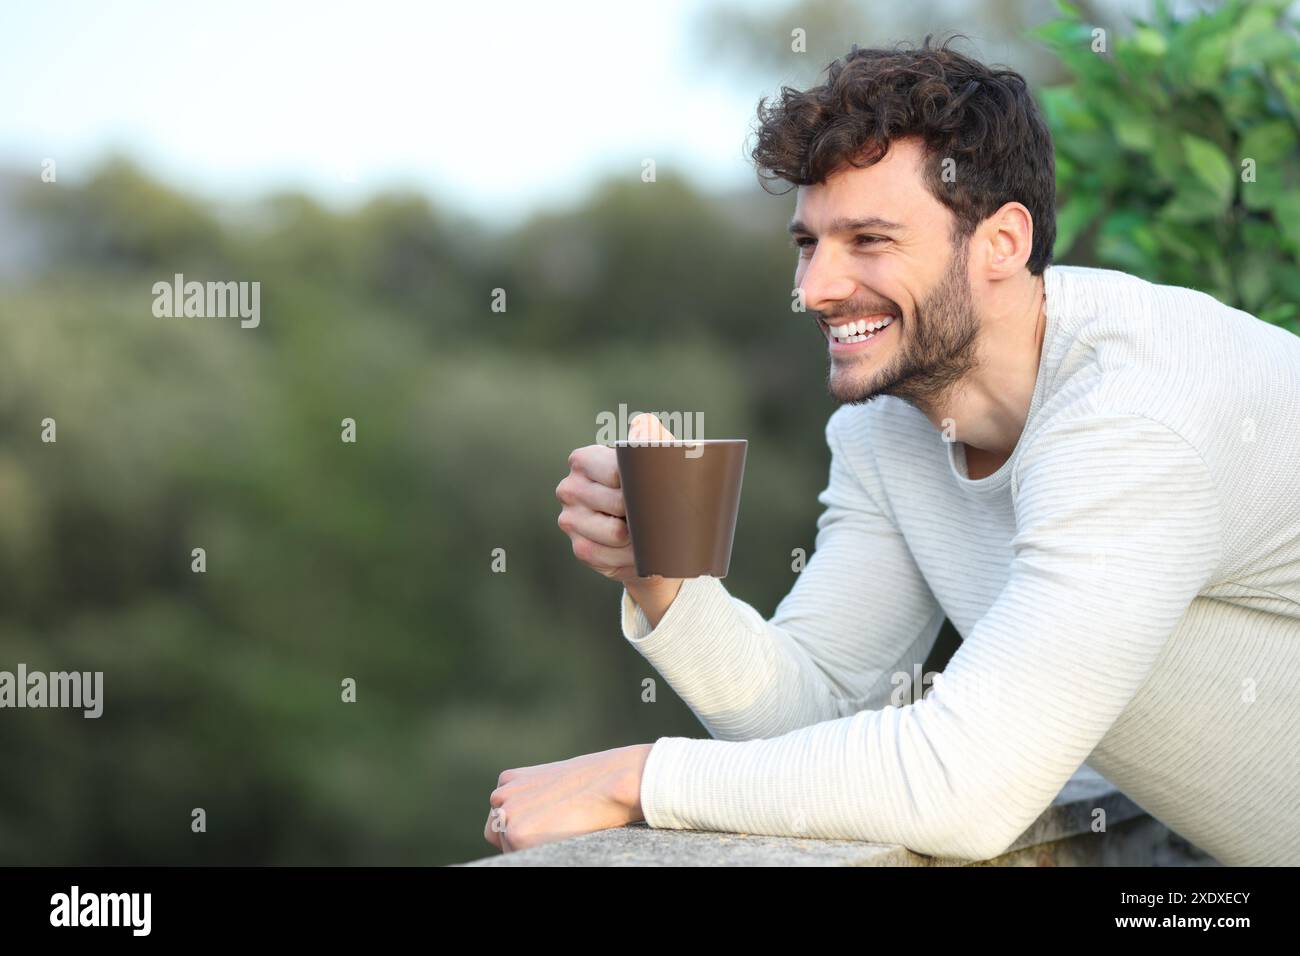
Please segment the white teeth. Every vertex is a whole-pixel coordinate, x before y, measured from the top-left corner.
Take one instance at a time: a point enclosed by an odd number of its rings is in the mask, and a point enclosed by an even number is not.
[[[870,322],[864,319],[857,320],[831,328],[832,334],[836,341],[847,344],[863,341],[870,337],[867,333],[874,333],[892,324],[893,316]]]

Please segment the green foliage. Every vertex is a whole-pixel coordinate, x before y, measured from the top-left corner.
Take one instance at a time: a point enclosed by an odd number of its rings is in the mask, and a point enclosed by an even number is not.
[[[541,214],[505,235],[491,235],[412,194],[385,195],[345,212],[290,193],[244,208],[210,208],[116,159],[83,186],[32,183],[10,231],[28,258],[0,287],[0,668],[103,670],[106,713],[96,722],[71,712],[5,711],[0,766],[13,786],[0,788],[0,863],[112,864],[442,863],[483,855],[487,797],[500,771],[674,734],[699,736],[698,721],[661,680],[655,706],[641,702],[641,680],[654,674],[617,633],[618,588],[573,561],[553,493],[571,449],[594,441],[598,411],[702,411],[707,435],[751,438],[730,589],[768,615],[792,584],[791,549],[811,550],[827,462],[824,343],[807,316],[788,311],[793,254],[778,241],[791,206],[757,190],[735,197],[706,197],[679,180],[608,182],[577,208]],[[1058,145],[1059,249],[1161,280],[1202,288],[1274,321],[1294,320],[1300,246],[1296,156],[1300,90],[1293,34],[1275,26],[1279,5],[1233,6],[1179,25],[1163,13],[1102,56],[1091,51],[1091,29],[1070,15],[1042,29],[1077,79],[1041,94]],[[152,316],[151,285],[179,271],[191,280],[260,280],[262,325]],[[207,809],[209,833],[190,833],[191,808]],[[508,316],[490,312],[491,289],[508,292]],[[342,677],[357,679],[358,703],[340,702]],[[190,572],[191,548],[207,548],[207,573]],[[57,444],[38,440],[45,416],[58,420]],[[356,445],[339,440],[343,417],[358,421]],[[1240,158],[1256,159],[1257,182],[1240,182]],[[508,573],[490,572],[494,547],[506,548]]]
[[[1171,15],[1165,2],[1157,2],[1152,21],[1139,20],[1129,36],[1106,31],[1104,49],[1094,49],[1094,26],[1082,22],[1075,7],[1060,1],[1061,16],[1029,32],[1053,49],[1070,71],[1070,82],[1042,89],[1038,95],[1054,139],[1057,159],[1058,231],[1055,255],[1132,272],[1157,282],[1201,289],[1229,304],[1300,333],[1300,34],[1284,0],[1229,0],[1213,10],[1183,21]]]
[[[14,233],[31,243],[32,258],[0,288],[0,579],[0,669],[104,671],[105,715],[5,710],[0,765],[12,786],[0,788],[0,864],[442,864],[491,854],[481,832],[499,772],[670,735],[700,735],[698,721],[659,679],[657,704],[642,703],[640,681],[655,674],[618,633],[618,587],[573,560],[554,493],[572,449],[596,441],[598,411],[701,411],[707,435],[753,439],[730,587],[768,614],[792,584],[791,548],[811,549],[827,462],[824,345],[809,316],[788,311],[793,253],[779,241],[789,206],[757,190],[735,202],[703,196],[677,180],[610,182],[577,208],[543,215],[496,237],[414,195],[382,195],[354,210],[334,211],[298,194],[214,210],[115,160],[84,185],[31,183]],[[224,319],[160,319],[151,314],[152,284],[181,271],[188,280],[260,280],[262,325],[247,331]],[[40,421],[50,415],[59,425],[56,444],[40,442]],[[209,833],[190,833],[191,808],[207,809]],[[341,678],[357,680],[357,704],[340,701]],[[357,420],[357,444],[340,442],[342,418]],[[489,310],[494,287],[508,291],[506,315]],[[207,573],[190,572],[193,547],[206,548]],[[490,570],[495,547],[506,549],[507,573]]]

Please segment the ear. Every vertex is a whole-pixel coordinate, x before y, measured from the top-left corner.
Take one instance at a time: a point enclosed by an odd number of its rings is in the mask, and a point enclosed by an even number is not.
[[[1024,269],[1032,251],[1033,225],[1031,214],[1025,206],[1018,202],[1008,202],[982,223],[976,233],[977,247],[982,258],[980,263],[988,279],[993,281],[1012,277]]]

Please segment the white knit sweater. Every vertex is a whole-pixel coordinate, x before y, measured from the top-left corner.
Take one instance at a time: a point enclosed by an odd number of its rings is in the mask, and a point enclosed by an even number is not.
[[[959,439],[948,442],[916,408],[893,396],[835,410],[825,428],[832,459],[812,556],[769,621],[712,577],[689,578],[655,629],[623,590],[623,634],[687,703],[713,739],[659,738],[649,754],[640,792],[650,826],[900,843],[922,854],[975,860],[997,856],[1031,825],[1085,760],[1158,820],[1228,865],[1300,864],[1300,338],[1194,290],[1158,285],[1112,270],[1049,265],[1045,277],[1047,330],[1026,426],[1009,460],[991,476],[970,481]],[[911,685],[946,615],[964,639],[941,676],[915,696]]]

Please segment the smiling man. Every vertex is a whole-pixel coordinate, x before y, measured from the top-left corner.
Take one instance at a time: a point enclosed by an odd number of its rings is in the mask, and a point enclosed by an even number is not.
[[[791,232],[799,252],[794,281],[828,348],[828,389],[840,405],[825,427],[831,458],[813,556],[769,621],[711,576],[676,581],[635,576],[612,448],[578,448],[556,493],[564,505],[559,521],[580,560],[623,585],[622,633],[691,707],[713,739],[673,738],[501,774],[487,838],[506,850],[644,818],[653,826],[900,843],[923,854],[974,860],[995,858],[1020,837],[1085,761],[1154,816],[1225,864],[1300,864],[1300,383],[1300,338],[1203,294],[1108,270],[1053,265],[1054,168],[1051,138],[1021,77],[927,42],[919,50],[856,50],[830,66],[825,84],[762,104],[755,160],[763,174],[798,187]],[[894,691],[926,657],[946,616],[963,642],[924,698],[899,702]]]

